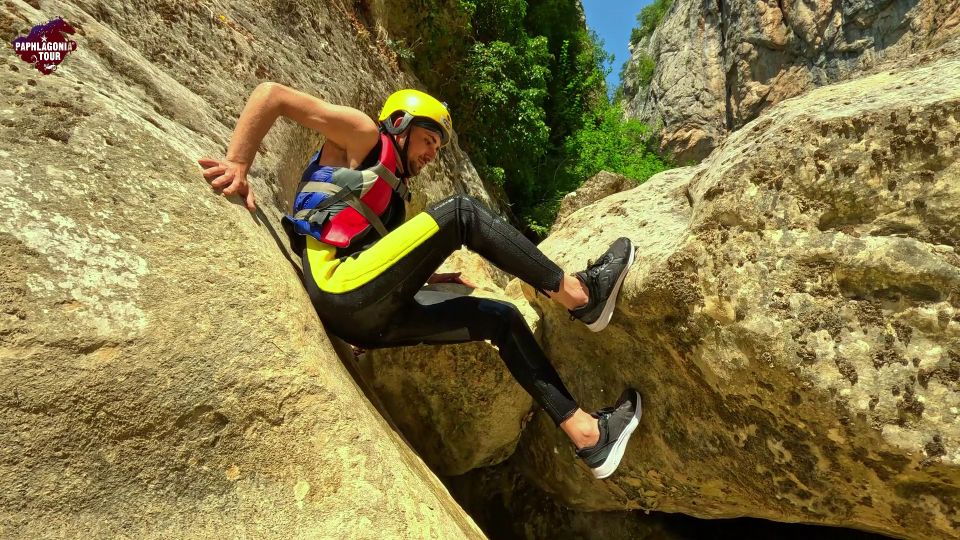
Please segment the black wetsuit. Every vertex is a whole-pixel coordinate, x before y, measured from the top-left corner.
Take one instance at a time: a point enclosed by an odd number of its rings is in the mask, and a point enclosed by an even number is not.
[[[563,271],[516,229],[471,197],[455,196],[440,201],[405,223],[403,201],[397,195],[382,218],[390,233],[381,239],[372,229],[363,237],[354,238],[349,247],[337,249],[310,238],[302,255],[308,293],[319,315],[334,334],[355,345],[370,349],[420,344],[439,344],[489,340],[495,344],[512,375],[547,412],[557,425],[574,413],[578,406],[535,339],[518,309],[509,302],[445,292],[421,290],[426,281],[453,252],[464,246],[479,254],[498,267],[542,291],[559,291]],[[375,163],[380,148],[375,148],[359,168],[367,167],[372,155]]]

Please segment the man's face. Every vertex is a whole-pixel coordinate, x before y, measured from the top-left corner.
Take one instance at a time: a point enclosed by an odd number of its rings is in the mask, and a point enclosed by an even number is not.
[[[440,134],[432,130],[419,126],[414,125],[409,128],[405,135],[409,140],[406,147],[407,159],[407,170],[410,176],[417,175],[424,167],[435,159],[440,148],[441,141]]]

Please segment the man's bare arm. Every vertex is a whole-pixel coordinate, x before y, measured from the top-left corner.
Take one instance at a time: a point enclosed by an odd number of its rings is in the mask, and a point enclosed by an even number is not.
[[[310,95],[273,82],[265,82],[257,86],[246,103],[237,124],[226,156],[228,160],[249,167],[263,138],[280,115],[285,116],[308,128],[318,131],[328,140],[345,150],[350,161],[359,163],[376,144],[379,136],[377,126],[371,118],[357,109],[332,104]]]
[[[378,139],[378,127],[370,118],[356,109],[334,105],[309,95],[272,82],[265,82],[256,87],[245,105],[233,133],[225,159],[221,160],[204,157],[198,159],[198,163],[204,168],[203,175],[213,188],[219,190],[226,196],[237,194],[244,198],[246,207],[251,211],[255,210],[255,195],[246,178],[261,142],[278,117],[283,115],[307,127],[318,131],[337,147],[338,152],[345,152],[350,167],[357,166],[376,144]]]
[[[274,83],[272,91],[281,107],[281,114],[308,128],[313,129],[324,135],[326,139],[345,150],[351,167],[358,165],[378,142],[379,132],[377,124],[366,114],[354,108],[332,104],[314,96]]]
[[[226,155],[228,161],[241,167],[245,172],[249,170],[261,142],[279,115],[279,109],[270,96],[271,92],[270,83],[262,83],[256,87],[247,101],[233,132]]]

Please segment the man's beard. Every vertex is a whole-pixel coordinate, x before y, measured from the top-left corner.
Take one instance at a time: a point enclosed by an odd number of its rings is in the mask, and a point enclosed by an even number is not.
[[[406,168],[409,176],[415,176],[420,172],[421,168],[417,165],[416,161],[413,161],[409,158],[407,159]]]

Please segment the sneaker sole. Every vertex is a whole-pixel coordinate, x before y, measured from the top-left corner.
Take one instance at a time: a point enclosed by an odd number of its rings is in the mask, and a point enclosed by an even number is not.
[[[598,332],[604,329],[609,324],[616,306],[616,300],[623,281],[634,261],[635,257],[635,249],[631,241],[629,258],[612,291],[605,304],[603,310],[597,320],[585,326],[593,332]]]
[[[597,479],[605,479],[614,473],[620,464],[628,442],[632,434],[639,424],[639,420],[642,414],[642,405],[639,393],[635,391],[637,407],[634,416],[616,441],[607,458],[601,466],[590,470]]]

